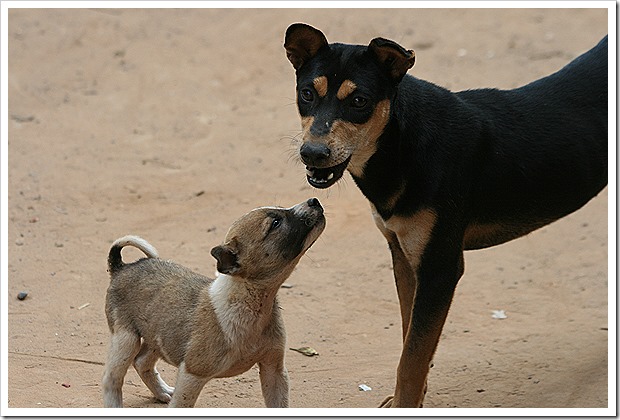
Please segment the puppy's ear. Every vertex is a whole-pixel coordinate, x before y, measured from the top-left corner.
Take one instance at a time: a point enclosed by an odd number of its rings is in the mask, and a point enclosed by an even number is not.
[[[309,25],[301,23],[296,23],[289,26],[286,32],[284,45],[287,57],[297,71],[300,67],[310,59],[315,56],[318,51],[324,46],[328,45],[327,39],[321,31]]]
[[[407,50],[395,42],[382,38],[375,38],[370,43],[368,47],[369,50],[395,81],[400,81],[406,73],[415,64],[415,52],[412,50]]]
[[[234,247],[229,244],[225,244],[214,247],[211,251],[211,255],[217,260],[217,271],[224,274],[232,274],[236,273],[239,269],[239,265],[238,260],[237,251]]]

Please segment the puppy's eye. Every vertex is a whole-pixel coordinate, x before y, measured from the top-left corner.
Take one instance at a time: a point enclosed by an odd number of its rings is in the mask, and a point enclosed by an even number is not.
[[[270,231],[274,230],[281,226],[282,221],[283,220],[279,218],[275,218],[272,222],[270,227]]]
[[[356,96],[352,99],[351,104],[351,106],[359,109],[363,108],[367,105],[368,101],[366,98],[360,96]]]
[[[305,102],[312,102],[314,99],[314,95],[312,91],[312,90],[306,88],[300,90],[300,98]]]

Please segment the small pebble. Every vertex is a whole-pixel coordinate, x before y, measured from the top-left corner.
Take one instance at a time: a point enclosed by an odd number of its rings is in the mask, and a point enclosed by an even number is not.
[[[61,385],[66,388],[69,388],[71,385],[67,383],[62,383]]]
[[[24,291],[18,293],[17,297],[19,300],[23,300],[28,296],[28,292]]]

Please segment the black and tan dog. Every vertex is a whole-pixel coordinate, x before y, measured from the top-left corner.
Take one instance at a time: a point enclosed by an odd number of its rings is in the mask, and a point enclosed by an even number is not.
[[[285,333],[283,321],[276,297],[278,289],[291,273],[302,256],[317,239],[325,227],[323,209],[317,199],[311,199],[290,208],[264,207],[253,210],[236,221],[229,230],[224,243],[213,248],[211,253],[217,260],[218,277],[213,280],[172,262],[158,258],[156,250],[141,238],[129,236],[118,239],[111,247],[108,262],[111,280],[106,299],[106,314],[111,334],[110,348],[103,381],[104,407],[122,407],[122,387],[127,369],[133,364],[141,378],[157,399],[174,407],[193,407],[203,387],[210,379],[239,375],[258,363],[263,396],[268,407],[289,407],[288,375],[284,365]],[[179,368],[175,389],[169,386],[160,377],[154,365],[161,358]],[[133,246],[145,253],[147,257],[128,264],[122,263],[121,252],[124,246]]]
[[[420,407],[424,398],[428,370],[458,282],[464,270],[463,251],[493,246],[523,236],[582,207],[606,186],[608,175],[607,150],[608,125],[607,60],[607,38],[554,74],[513,90],[481,89],[455,93],[405,74],[414,65],[415,53],[381,37],[372,40],[368,46],[328,43],[322,32],[306,24],[294,24],[287,28],[284,45],[288,58],[296,70],[297,98],[303,133],[299,154],[307,169],[307,181],[316,188],[329,188],[348,170],[370,204],[377,225],[389,243],[402,317],[403,349],[398,368],[395,394],[385,400],[381,406]]]

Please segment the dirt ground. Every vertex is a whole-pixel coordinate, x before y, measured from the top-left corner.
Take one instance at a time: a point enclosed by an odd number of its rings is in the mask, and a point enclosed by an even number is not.
[[[8,20],[9,119],[8,242],[8,303],[3,313],[8,315],[8,386],[8,408],[102,407],[100,384],[109,335],[103,309],[107,285],[106,260],[111,241],[125,234],[139,234],[156,246],[161,255],[211,276],[216,266],[208,251],[222,240],[231,222],[250,209],[265,205],[289,206],[315,195],[325,205],[328,223],[324,234],[303,259],[280,294],[290,347],[312,346],[320,355],[311,358],[293,351],[287,352],[292,407],[376,407],[393,389],[401,344],[399,311],[387,245],[373,223],[367,203],[348,175],[328,192],[309,188],[292,142],[301,129],[294,101],[294,72],[282,48],[284,31],[290,23],[303,21],[322,29],[330,41],[364,44],[379,35],[416,50],[417,63],[409,73],[454,90],[482,87],[512,88],[551,73],[597,43],[607,32],[607,9],[196,9],[192,10],[82,9],[11,9]],[[466,253],[466,272],[460,283],[432,368],[424,407],[608,407],[608,393],[608,198],[607,188],[581,210],[526,237],[495,248]],[[238,377],[211,381],[203,390],[197,407],[263,407],[256,367]],[[124,388],[126,407],[161,407],[131,369]],[[176,369],[160,362],[163,377],[173,384]],[[505,310],[507,319],[493,319],[493,310]],[[25,300],[16,299],[21,290],[29,293]],[[360,392],[360,383],[373,388]]]

